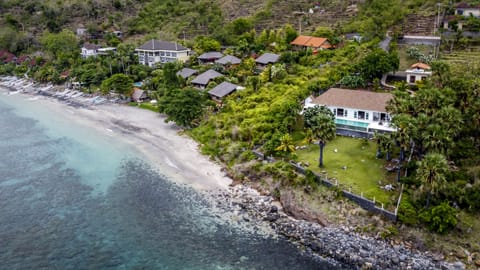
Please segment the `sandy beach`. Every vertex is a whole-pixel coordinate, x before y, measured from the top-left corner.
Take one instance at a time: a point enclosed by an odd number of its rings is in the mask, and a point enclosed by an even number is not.
[[[146,110],[126,105],[106,103],[87,107],[73,107],[55,98],[37,95],[32,99],[32,94],[18,93],[28,99],[42,104],[54,113],[64,115],[68,120],[95,130],[109,137],[115,136],[115,138],[133,146],[146,157],[153,167],[157,169],[164,175],[178,183],[190,185],[195,188],[204,190],[219,189],[227,189],[233,180],[225,176],[221,166],[200,153],[196,142],[187,136],[178,134],[182,130],[172,123],[165,123],[165,116]],[[10,89],[0,86],[4,95],[8,93]]]

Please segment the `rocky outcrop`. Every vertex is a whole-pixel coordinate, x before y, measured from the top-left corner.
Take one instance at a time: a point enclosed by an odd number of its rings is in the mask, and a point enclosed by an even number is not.
[[[357,233],[351,228],[345,226],[337,227],[325,227],[316,222],[312,222],[296,219],[286,214],[282,208],[272,197],[261,195],[253,189],[240,185],[231,188],[231,193],[221,195],[223,202],[218,204],[223,206],[226,211],[234,212],[239,215],[238,219],[252,223],[267,223],[277,234],[285,237],[305,251],[320,257],[334,260],[337,265],[351,268],[374,269],[462,269],[460,263],[450,264],[443,261],[435,254],[415,250],[400,244],[394,244],[382,239],[377,239]],[[294,212],[299,209],[292,207],[288,210]]]
[[[294,217],[295,219],[304,220],[322,225],[327,227],[328,223],[326,218],[322,217],[318,214],[313,213],[306,208],[299,206],[295,201],[295,193],[291,192],[283,192],[281,198],[280,196],[280,201],[283,207],[284,212],[290,216]]]

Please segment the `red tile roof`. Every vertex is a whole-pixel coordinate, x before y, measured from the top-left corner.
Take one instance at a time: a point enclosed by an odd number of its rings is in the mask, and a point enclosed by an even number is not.
[[[364,90],[354,90],[335,88],[331,88],[321,95],[313,99],[312,103],[320,105],[331,106],[336,106],[344,108],[359,109],[374,111],[379,112],[386,112],[386,107],[389,101],[393,96],[389,93],[381,93]]]
[[[414,64],[413,65],[412,63],[411,68],[415,68],[427,70],[430,70],[431,68],[430,66],[424,63],[419,62]]]
[[[327,49],[332,48],[332,46],[329,42],[327,38],[316,37],[310,36],[304,36],[300,35],[289,44],[300,46],[302,46],[316,48],[320,48]]]

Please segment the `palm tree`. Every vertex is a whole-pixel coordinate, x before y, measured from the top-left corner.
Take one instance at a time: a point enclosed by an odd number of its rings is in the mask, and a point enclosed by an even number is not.
[[[318,140],[320,149],[319,163],[319,167],[323,167],[323,150],[327,142],[327,141],[331,140],[335,137],[336,133],[336,126],[334,120],[334,118],[327,114],[321,113],[312,118],[311,125],[312,123],[312,128],[314,137]]]
[[[430,153],[425,156],[423,160],[417,162],[418,167],[417,170],[417,179],[421,182],[420,191],[427,193],[426,208],[430,207],[429,206],[431,196],[436,194],[446,183],[446,175],[448,172],[448,163],[446,159],[442,154],[434,153]]]
[[[280,145],[274,150],[279,151],[280,151],[288,153],[288,154],[294,152],[295,150],[295,145],[293,144],[293,140],[289,133],[285,134],[280,138]]]
[[[393,142],[394,142],[391,135],[390,134],[386,134],[385,136],[384,134],[384,138],[383,145],[384,149],[386,152],[386,160],[389,161],[391,160],[391,154],[393,146]]]

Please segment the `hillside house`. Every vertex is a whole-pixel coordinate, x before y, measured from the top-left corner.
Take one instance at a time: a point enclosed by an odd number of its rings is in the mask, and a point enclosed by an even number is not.
[[[325,38],[309,36],[300,35],[294,40],[290,43],[290,44],[298,48],[304,49],[311,48],[314,52],[320,50],[329,49],[333,48],[333,47],[326,37]]]
[[[388,93],[381,93],[364,90],[354,90],[335,88],[331,88],[318,97],[310,97],[305,100],[305,108],[317,106],[325,106],[329,108],[335,116],[335,121],[337,128],[337,133],[347,135],[357,135],[367,137],[373,136],[375,131],[383,133],[387,132],[391,132],[396,129],[390,125],[391,118],[386,109],[389,100],[393,98],[392,94]]]
[[[147,97],[147,93],[145,91],[138,88],[134,88],[134,90],[131,96],[132,101],[135,102],[143,102]]]
[[[432,75],[431,67],[428,65],[423,63],[418,63],[411,65],[410,69],[405,70],[406,76],[406,82],[410,85],[414,85],[418,81],[426,80],[426,78]]]
[[[463,29],[463,24],[464,22],[460,16],[456,15],[448,15],[450,16],[445,16],[442,21],[443,28],[447,30],[451,29],[454,30],[456,29],[461,30]]]
[[[154,67],[159,64],[176,61],[184,62],[189,59],[190,49],[187,48],[175,42],[171,42],[156,40],[152,39],[141,46],[135,49],[135,51],[138,55],[139,63],[147,66]]]
[[[241,63],[241,59],[238,58],[234,56],[228,55],[225,56],[215,61],[215,63],[222,65],[237,65]]]
[[[206,52],[197,57],[197,60],[198,58],[200,64],[204,64],[213,63],[224,56],[221,52]]]
[[[270,53],[265,53],[263,54],[257,58],[255,60],[256,63],[258,68],[261,69],[265,68],[268,65],[277,63],[280,57],[281,56],[276,54]]]
[[[176,73],[176,75],[182,77],[183,79],[187,79],[192,76],[198,73],[198,71],[194,69],[186,68],[182,68],[181,70]]]
[[[480,18],[480,4],[475,5],[462,2],[462,3],[457,4],[455,7],[455,15],[458,15],[466,17],[473,16],[479,18]]]
[[[84,44],[81,49],[81,54],[82,58],[95,57],[98,55],[98,49],[102,48],[101,47],[100,45],[88,43],[84,43]]]
[[[213,88],[208,92],[212,99],[218,103],[221,103],[223,98],[231,94],[241,87],[239,86],[225,81]]]
[[[210,69],[199,75],[190,82],[196,87],[201,89],[205,89],[210,81],[216,78],[224,76],[224,75],[214,70]]]

